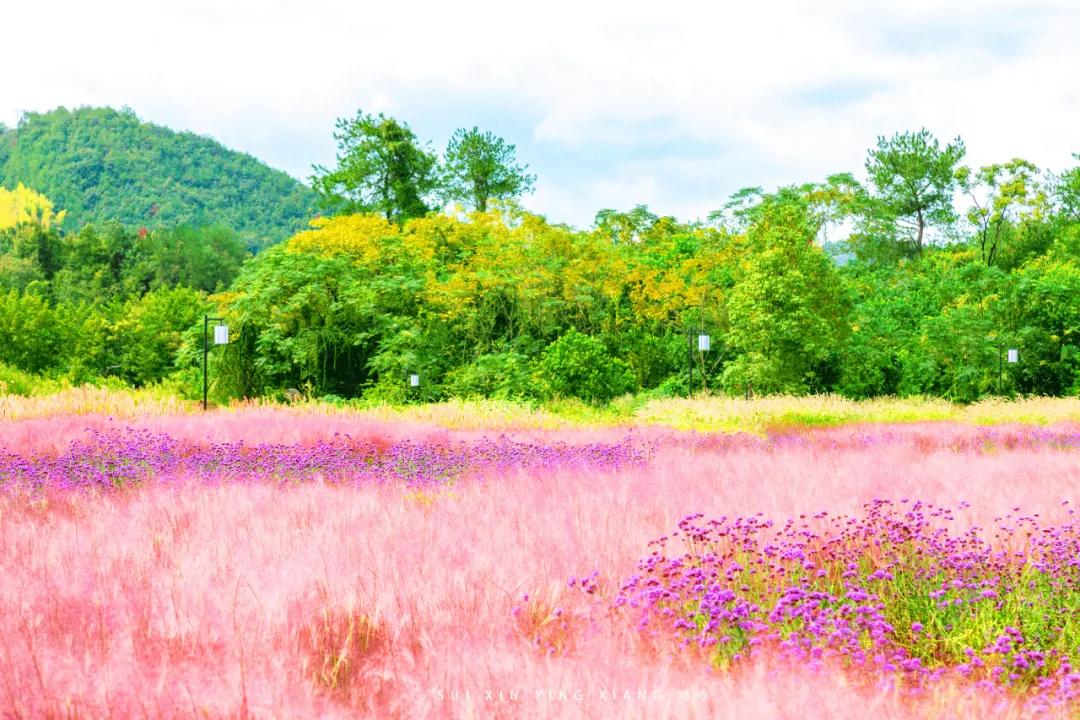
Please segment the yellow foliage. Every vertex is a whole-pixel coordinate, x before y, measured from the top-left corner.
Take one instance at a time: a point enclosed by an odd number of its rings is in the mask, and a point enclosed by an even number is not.
[[[637,246],[619,246],[604,234],[582,234],[529,213],[494,210],[461,216],[434,214],[411,220],[400,228],[377,215],[355,215],[316,220],[311,229],[297,234],[287,243],[287,251],[346,257],[377,275],[390,272],[424,280],[421,302],[431,317],[454,325],[459,336],[482,344],[530,333],[542,337],[564,321],[588,332],[601,332],[607,326],[620,324],[618,312],[611,312],[626,294],[635,317],[663,324],[677,322],[686,309],[716,307],[723,292],[722,277],[738,247],[728,238],[700,231],[683,246],[651,237],[645,253]],[[696,254],[686,247],[700,247]]]
[[[25,187],[21,182],[13,192],[0,187],[0,230],[10,228],[24,224],[37,224],[47,229],[54,223],[61,223],[65,216],[65,212],[54,213],[52,202],[45,196]]]
[[[345,255],[362,264],[374,264],[382,255],[386,240],[398,235],[398,227],[380,215],[368,214],[355,214],[328,218],[319,218],[311,222],[312,229],[300,232],[287,242],[287,250],[291,252],[304,252],[325,255]]]

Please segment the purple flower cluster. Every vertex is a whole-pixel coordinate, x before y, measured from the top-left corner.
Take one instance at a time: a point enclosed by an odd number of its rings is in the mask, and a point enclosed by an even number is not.
[[[89,440],[75,442],[59,455],[20,455],[0,450],[0,487],[43,488],[114,488],[150,482],[172,482],[194,478],[205,483],[265,480],[283,482],[322,481],[358,483],[398,482],[413,485],[439,484],[469,476],[517,470],[585,468],[599,472],[646,463],[652,448],[629,436],[621,442],[580,444],[519,442],[503,436],[470,442],[439,439],[381,444],[337,434],[333,439],[302,445],[231,442],[198,444],[143,430],[127,428],[108,432],[92,432]]]
[[[812,664],[830,663],[902,678],[903,684],[915,689],[946,674],[966,678],[997,689],[1032,691],[1036,702],[1071,707],[1080,704],[1080,525],[1071,522],[1051,526],[1016,510],[998,519],[992,534],[978,527],[952,533],[953,512],[920,502],[877,500],[867,505],[863,517],[834,517],[825,512],[778,525],[760,516],[704,521],[700,513],[683,518],[676,532],[653,541],[651,554],[639,563],[638,572],[626,581],[614,603],[632,612],[646,631],[672,635],[704,649],[716,664],[725,665],[767,647]]]

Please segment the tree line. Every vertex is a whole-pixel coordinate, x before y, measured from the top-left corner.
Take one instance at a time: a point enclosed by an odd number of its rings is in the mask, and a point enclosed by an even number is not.
[[[850,172],[770,191],[746,187],[703,221],[685,222],[642,207],[600,210],[589,230],[571,228],[526,211],[516,202],[535,182],[509,142],[476,128],[457,131],[440,157],[396,119],[359,113],[337,123],[337,167],[315,167],[312,182],[324,209],[307,230],[250,257],[225,228],[178,227],[141,232],[114,225],[65,232],[36,220],[4,226],[0,201],[0,333],[20,340],[0,351],[0,363],[47,375],[115,376],[133,384],[163,383],[193,395],[198,387],[202,314],[209,310],[228,319],[233,340],[213,357],[214,391],[219,398],[281,394],[294,388],[313,396],[401,401],[476,396],[523,398],[570,396],[601,402],[631,391],[673,396],[707,388],[717,393],[835,392],[851,397],[927,394],[965,401],[996,394],[1080,395],[1080,168],[1052,175],[1021,159],[968,169],[961,138],[942,144],[926,130],[882,136],[867,155],[863,182]],[[708,351],[699,351],[695,338],[704,332],[713,338]],[[1011,348],[1019,350],[1018,363],[1004,362]]]

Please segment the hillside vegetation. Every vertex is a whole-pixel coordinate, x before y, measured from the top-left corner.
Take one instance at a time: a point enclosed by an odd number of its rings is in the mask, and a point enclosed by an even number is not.
[[[153,228],[187,225],[222,225],[234,229],[252,250],[280,241],[304,225],[314,214],[315,193],[289,175],[273,169],[249,155],[230,150],[212,139],[143,122],[133,112],[99,108],[82,108],[72,111],[61,108],[46,113],[26,115],[16,129],[0,129],[0,186],[14,190],[20,183],[50,199],[57,208],[67,211],[64,229],[77,230],[86,224],[115,221],[128,226]]]

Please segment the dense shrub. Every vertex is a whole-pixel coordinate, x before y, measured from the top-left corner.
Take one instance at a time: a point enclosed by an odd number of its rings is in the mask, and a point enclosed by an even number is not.
[[[547,393],[560,396],[572,396],[591,401],[605,401],[635,389],[633,374],[623,361],[613,357],[599,340],[572,329],[547,347],[539,361],[537,376]]]
[[[527,357],[519,353],[511,352],[492,353],[479,356],[471,363],[452,370],[447,376],[443,384],[444,391],[450,395],[460,397],[485,397],[503,399],[521,399],[536,396],[536,385],[533,379],[533,364]]]

